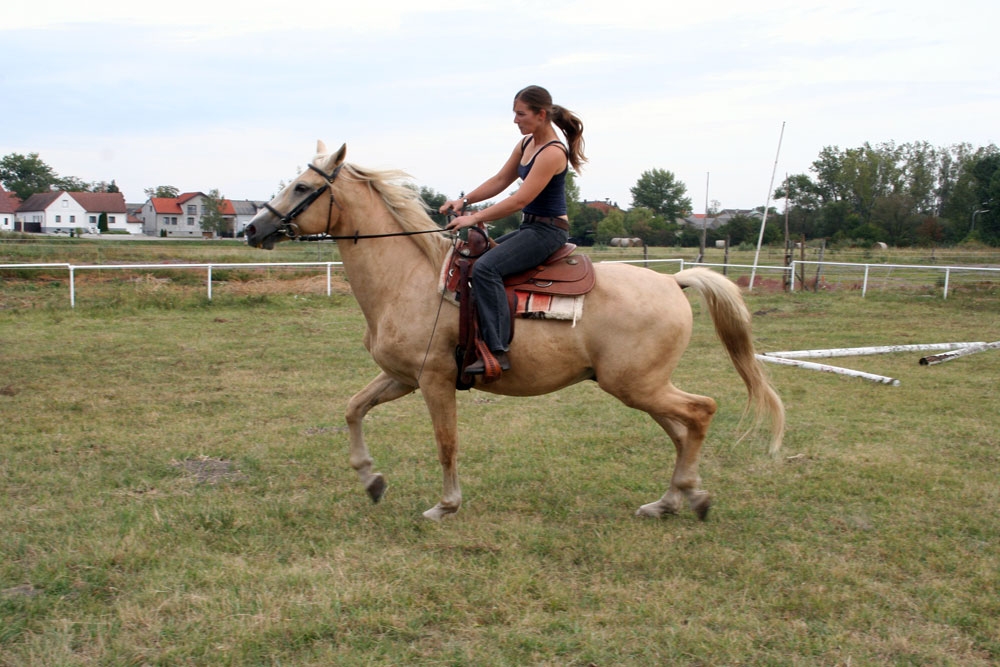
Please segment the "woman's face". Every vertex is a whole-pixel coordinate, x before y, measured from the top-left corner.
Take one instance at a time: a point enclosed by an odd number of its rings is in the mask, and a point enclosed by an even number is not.
[[[540,113],[535,112],[519,100],[514,103],[513,109],[514,113],[514,122],[518,127],[522,135],[526,135],[533,134],[545,121],[545,116],[544,112]]]

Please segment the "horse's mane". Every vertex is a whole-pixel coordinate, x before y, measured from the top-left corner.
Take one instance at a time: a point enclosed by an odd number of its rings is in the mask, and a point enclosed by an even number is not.
[[[341,177],[368,184],[379,196],[392,216],[406,233],[441,229],[429,216],[429,210],[419,193],[411,184],[409,175],[399,170],[378,171],[366,169],[346,162],[341,170]],[[440,235],[428,233],[414,235],[410,237],[420,248],[435,268],[439,268],[450,245],[448,239]]]

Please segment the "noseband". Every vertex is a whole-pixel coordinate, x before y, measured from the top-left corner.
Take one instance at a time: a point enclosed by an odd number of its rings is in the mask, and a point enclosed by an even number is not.
[[[337,177],[344,163],[341,163],[329,174],[312,164],[308,164],[308,168],[323,176],[326,182],[319,188],[313,191],[300,202],[288,213],[284,215],[267,203],[263,207],[281,221],[278,232],[293,240],[301,236],[300,231],[294,220],[303,213],[321,196],[326,192],[329,192],[330,204],[328,214],[328,223],[325,235],[329,235],[332,218],[332,210],[336,203],[331,186]]]

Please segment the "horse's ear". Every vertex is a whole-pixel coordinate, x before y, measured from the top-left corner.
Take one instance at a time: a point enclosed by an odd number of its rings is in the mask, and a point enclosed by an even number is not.
[[[325,143],[321,140],[317,140],[317,146],[316,151],[317,155],[324,155],[328,152]]]
[[[346,156],[346,143],[344,143],[337,152],[334,160],[334,164],[340,164],[345,160]]]

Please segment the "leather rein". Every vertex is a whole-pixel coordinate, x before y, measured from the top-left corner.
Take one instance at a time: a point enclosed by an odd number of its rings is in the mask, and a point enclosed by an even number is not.
[[[359,239],[381,238],[399,236],[406,236],[429,233],[443,233],[447,230],[439,229],[383,233],[379,234],[361,234],[357,231],[352,235],[330,235],[332,224],[332,215],[334,206],[341,208],[335,199],[333,191],[331,186],[338,176],[345,163],[341,163],[329,174],[312,164],[307,167],[322,176],[326,182],[308,195],[301,201],[287,214],[282,214],[267,202],[262,206],[281,221],[278,232],[290,239],[309,238],[302,235],[298,225],[294,224],[295,219],[311,207],[313,203],[325,193],[329,193],[328,223],[324,234],[318,236],[335,240],[353,240],[356,244]]]

